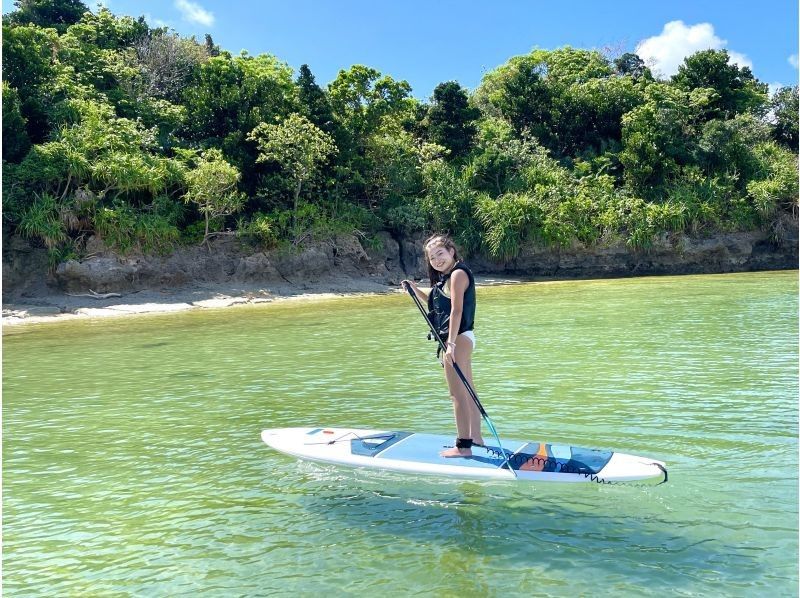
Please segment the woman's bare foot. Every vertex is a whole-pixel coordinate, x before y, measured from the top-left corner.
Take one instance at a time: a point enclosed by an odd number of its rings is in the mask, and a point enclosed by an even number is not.
[[[479,438],[473,440],[473,446],[478,446],[482,447],[485,446],[483,439],[479,437]]]
[[[441,452],[440,451],[440,456],[448,458],[468,457],[472,457],[472,451],[468,448],[461,448],[453,447]]]

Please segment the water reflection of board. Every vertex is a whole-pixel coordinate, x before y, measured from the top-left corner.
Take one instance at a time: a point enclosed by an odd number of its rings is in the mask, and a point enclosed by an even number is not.
[[[648,480],[663,482],[668,478],[665,464],[657,460],[615,452],[583,448],[568,445],[502,440],[507,460],[497,446],[473,447],[473,456],[466,458],[446,458],[439,455],[443,448],[453,445],[453,439],[448,436],[392,431],[316,427],[312,428],[288,428],[264,430],[261,435],[263,441],[276,450],[303,459],[354,467],[375,468],[400,472],[477,479],[522,480],[548,482],[624,482]]]

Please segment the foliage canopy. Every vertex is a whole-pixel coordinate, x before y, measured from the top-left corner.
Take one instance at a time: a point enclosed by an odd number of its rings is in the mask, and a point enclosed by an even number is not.
[[[749,69],[732,64],[726,50],[705,50],[688,57],[672,79],[658,81],[639,57],[630,52],[611,59],[596,51],[567,47],[515,56],[485,75],[471,92],[452,80],[439,83],[428,102],[414,98],[409,84],[363,64],[343,68],[327,86],[319,85],[307,64],[296,72],[274,55],[231,55],[207,36],[201,41],[148,25],[144,18],[118,17],[105,8],[93,13],[80,0],[18,0],[3,20],[3,224],[5,232],[34,238],[50,249],[54,261],[82,253],[87,237],[98,234],[120,250],[167,251],[177,243],[204,240],[227,227],[272,244],[356,231],[366,236],[383,229],[402,236],[435,229],[453,233],[467,253],[512,260],[525,244],[596,244],[622,239],[634,248],[647,248],[658,235],[686,232],[696,234],[755,229],[781,230],[782,218],[797,214],[798,86],[783,88],[771,97]]]

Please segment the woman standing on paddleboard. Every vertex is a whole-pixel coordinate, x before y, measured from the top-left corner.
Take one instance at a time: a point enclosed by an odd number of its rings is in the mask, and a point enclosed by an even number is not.
[[[449,236],[438,234],[429,238],[423,246],[431,285],[430,294],[420,290],[414,281],[405,280],[401,283],[405,289],[411,288],[420,300],[427,303],[432,323],[446,345],[446,350],[443,362],[445,375],[453,405],[458,437],[455,446],[442,452],[443,457],[468,457],[472,455],[471,446],[484,444],[480,428],[482,419],[479,409],[455,371],[454,361],[472,387],[472,375],[471,360],[475,342],[473,329],[476,305],[474,276],[460,259],[455,245]]]

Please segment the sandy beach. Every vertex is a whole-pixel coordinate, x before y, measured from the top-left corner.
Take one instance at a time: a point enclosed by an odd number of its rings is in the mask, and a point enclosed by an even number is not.
[[[4,301],[2,308],[2,327],[32,323],[55,322],[80,319],[89,319],[184,311],[198,309],[215,309],[280,301],[290,301],[320,299],[350,295],[376,294],[397,292],[397,288],[371,281],[345,280],[340,282],[312,283],[303,286],[277,285],[249,286],[232,284],[224,285],[194,285],[189,287],[159,290],[144,290],[126,293],[113,293],[106,297],[99,293],[97,298],[89,293],[76,294],[54,293],[32,297],[16,297],[9,301]]]

